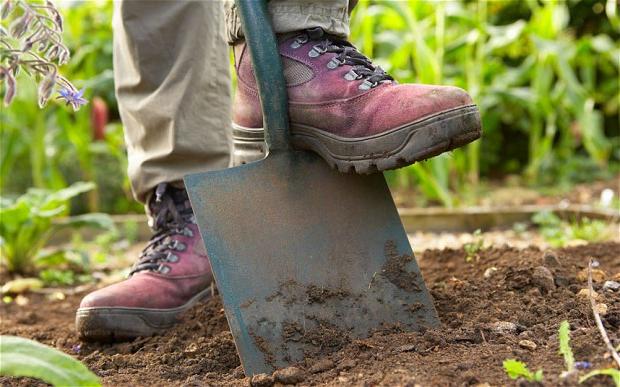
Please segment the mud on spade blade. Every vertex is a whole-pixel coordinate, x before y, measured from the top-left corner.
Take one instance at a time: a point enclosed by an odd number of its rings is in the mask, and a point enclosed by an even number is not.
[[[414,330],[438,325],[438,318],[414,257],[405,232],[382,174],[368,175],[342,174],[333,170],[316,154],[289,149],[286,90],[274,36],[266,17],[265,1],[237,1],[261,96],[269,153],[265,159],[238,167],[186,176],[185,182],[210,260],[226,314],[246,376],[269,371],[303,360],[304,356],[331,351],[351,339],[368,336],[375,330],[393,326]]]

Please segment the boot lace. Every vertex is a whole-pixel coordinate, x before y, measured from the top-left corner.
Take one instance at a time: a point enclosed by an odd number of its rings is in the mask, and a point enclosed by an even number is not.
[[[176,238],[178,235],[193,237],[193,232],[187,225],[195,223],[194,217],[185,190],[172,187],[164,183],[157,186],[154,199],[149,203],[149,207],[154,217],[152,226],[155,232],[130,271],[130,276],[140,271],[153,271],[165,274],[171,270],[166,264],[176,262],[180,259],[174,252],[183,251],[188,247]]]
[[[349,42],[326,34],[321,28],[313,28],[305,31],[300,35],[296,37],[291,45],[292,48],[297,48],[309,42],[319,40],[319,43],[315,44],[309,52],[309,56],[314,58],[326,53],[334,53],[338,54],[327,64],[327,68],[334,69],[343,65],[352,66],[351,70],[345,75],[345,79],[350,80],[359,80],[364,79],[364,82],[360,84],[359,88],[363,90],[367,90],[376,86],[380,83],[393,81],[395,79],[387,73],[379,66],[375,66],[370,59],[361,53]]]

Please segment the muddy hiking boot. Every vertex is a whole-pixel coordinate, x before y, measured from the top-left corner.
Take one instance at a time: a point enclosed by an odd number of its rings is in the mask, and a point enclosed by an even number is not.
[[[322,29],[316,28],[279,38],[279,47],[288,88],[291,140],[294,147],[314,151],[324,158],[329,165],[343,172],[369,173],[402,167],[460,147],[479,138],[482,134],[479,110],[465,91],[457,87],[414,84],[399,84],[386,72],[374,64],[347,41],[325,34]],[[262,116],[257,88],[248,51],[242,41],[235,46],[235,67],[239,78],[233,108],[233,129],[251,132],[262,126]]]
[[[213,291],[213,278],[211,268],[185,189],[160,183],[149,203],[155,233],[132,268],[128,278],[122,282],[100,289],[89,294],[82,300],[76,315],[76,325],[80,338],[90,340],[119,340],[156,334],[166,330],[175,324],[182,313],[201,300],[211,295]]]

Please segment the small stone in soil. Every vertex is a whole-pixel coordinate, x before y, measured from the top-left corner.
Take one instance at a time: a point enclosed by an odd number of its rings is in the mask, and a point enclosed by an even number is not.
[[[599,269],[592,269],[592,278],[593,282],[604,282],[607,277],[607,275],[603,270]],[[587,282],[588,278],[588,268],[585,268],[578,273],[576,277],[578,281],[583,282]]]
[[[553,275],[549,269],[543,266],[539,266],[534,269],[532,276],[532,281],[535,286],[539,287],[542,291],[548,292],[555,289],[555,284]]]
[[[253,387],[271,387],[274,383],[274,378],[273,376],[262,373],[260,374],[254,375],[251,380],[250,385]]]
[[[577,297],[587,299],[590,297],[590,293],[589,289],[585,288],[583,288],[577,293]],[[592,295],[594,299],[597,299],[599,296],[597,292],[596,291],[592,291]]]
[[[603,286],[603,290],[612,291],[619,291],[620,289],[620,282],[614,281],[606,281]]]
[[[486,269],[483,275],[483,277],[487,279],[492,277],[498,270],[496,267],[490,267]]]
[[[512,334],[517,332],[518,328],[516,324],[511,322],[499,321],[500,322],[493,323],[491,326],[491,330],[496,333],[503,334]]]
[[[529,340],[520,340],[519,342],[519,346],[522,346],[520,347],[525,348],[533,351],[534,350],[538,347],[537,346],[533,341]]]
[[[595,309],[598,313],[598,314],[602,316],[606,315],[608,310],[608,306],[606,304],[602,303],[598,303],[597,305],[596,303]]]
[[[302,382],[306,379],[306,375],[304,371],[296,367],[287,367],[287,368],[276,370],[273,374],[275,381],[285,384],[294,384]]]
[[[335,366],[334,362],[329,359],[322,359],[318,361],[308,370],[312,373],[318,373],[326,371],[331,369]]]

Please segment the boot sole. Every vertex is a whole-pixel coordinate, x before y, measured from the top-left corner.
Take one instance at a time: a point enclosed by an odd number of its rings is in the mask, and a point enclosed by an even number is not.
[[[291,142],[295,148],[310,150],[319,154],[333,168],[346,173],[368,174],[403,167],[438,155],[465,145],[481,137],[481,123],[479,110],[475,104],[445,111],[376,135],[359,138],[348,138],[340,137],[316,128],[291,123]]]
[[[76,328],[80,339],[87,341],[120,341],[133,339],[140,336],[150,336],[162,333],[176,324],[183,313],[197,303],[211,296],[212,288],[207,288],[194,296],[185,304],[175,308],[165,309],[117,307],[93,307],[79,308],[76,313]]]

